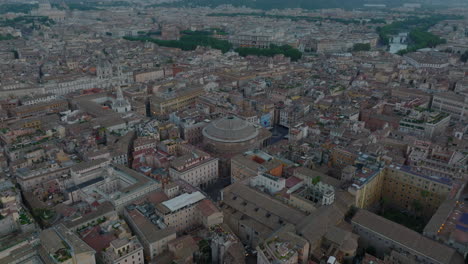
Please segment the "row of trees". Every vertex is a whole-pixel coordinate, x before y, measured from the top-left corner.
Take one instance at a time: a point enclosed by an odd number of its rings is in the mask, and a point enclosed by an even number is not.
[[[180,40],[165,40],[155,39],[148,36],[129,37],[129,36],[123,38],[127,40],[134,41],[151,42],[164,47],[179,48],[186,51],[195,50],[199,46],[205,46],[220,50],[224,53],[232,49],[232,44],[225,40],[221,40],[202,34],[196,34],[194,35],[185,35],[180,38]],[[302,53],[299,50],[288,45],[279,46],[275,45],[271,45],[270,48],[265,49],[255,48],[238,48],[234,50],[241,56],[246,56],[251,55],[272,57],[279,54],[282,54],[294,61],[298,60],[302,57]]]
[[[265,49],[257,48],[253,48],[243,47],[235,49],[235,51],[239,53],[240,56],[246,56],[250,55],[263,56],[272,57],[279,54],[282,54],[287,57],[291,58],[292,61],[296,61],[300,59],[302,57],[302,53],[298,50],[288,45],[277,46],[272,44],[269,48]]]
[[[466,63],[468,60],[468,51],[466,51],[461,55],[460,59],[461,61]]]
[[[322,17],[300,16],[276,15],[271,15],[264,12],[253,12],[249,13],[211,13],[206,16],[232,17],[243,16],[249,16],[262,17],[276,19],[289,19],[293,21],[298,21],[302,20],[310,22],[324,21],[326,20],[344,24],[363,24],[368,23],[364,20],[358,19],[348,19],[327,17],[327,18]],[[386,21],[382,19],[370,19],[368,22],[372,24],[377,23],[386,23]]]
[[[7,27],[5,26],[16,27],[22,25],[26,25],[30,24],[37,25],[43,25],[50,26],[54,24],[55,24],[55,22],[47,17],[45,16],[20,16],[12,19],[0,20],[0,26],[2,26]]]
[[[398,54],[402,55],[406,53],[415,51],[424,48],[432,48],[438,45],[446,43],[446,40],[428,32],[428,29],[441,21],[451,19],[462,19],[462,16],[444,15],[432,15],[424,18],[416,17],[411,17],[401,21],[397,21],[385,26],[377,28],[381,44],[388,45],[390,41],[390,36],[403,32],[409,32],[408,38],[409,44],[407,49],[399,51]]]
[[[195,50],[199,46],[211,47],[211,48],[220,50],[224,53],[232,49],[232,45],[228,41],[222,40],[217,39],[209,36],[203,35],[184,35],[178,40],[165,40],[155,39],[147,36],[133,37],[124,37],[124,39],[132,41],[152,42],[160,46],[166,47],[179,48],[186,51]]]
[[[433,48],[441,44],[445,44],[446,40],[429,32],[423,31],[417,29],[410,32],[409,37],[410,41],[410,45],[404,50],[399,51],[398,54],[401,55],[405,54],[409,52],[413,52],[419,49],[426,48]]]
[[[188,30],[184,30],[179,33],[186,35],[199,36],[210,36],[214,34],[212,33],[214,32],[205,30],[197,31]]]
[[[441,21],[446,20],[462,19],[462,16],[444,15],[433,15],[426,17],[422,18],[418,17],[410,17],[404,20],[400,21],[396,21],[390,24],[386,25],[382,27],[377,27],[377,32],[379,35],[381,43],[388,46],[391,35],[392,36],[402,32],[421,31],[423,32],[428,30],[428,29]]]
[[[371,49],[371,45],[368,43],[357,43],[353,45],[353,47],[352,51],[370,51]]]
[[[166,7],[191,7],[200,6],[215,7],[227,4],[239,7],[242,6],[258,9],[268,10],[273,9],[300,8],[307,9],[318,9],[337,8],[350,9],[361,8],[369,1],[363,0],[316,0],[312,1],[294,0],[290,0],[286,1],[282,0],[183,0],[179,1],[169,2],[155,5],[150,5],[149,7],[163,6]],[[404,0],[384,0],[383,3],[392,6],[400,5]]]
[[[88,11],[90,11],[101,10],[101,9],[96,7],[93,5],[85,3],[68,3],[67,5],[70,10]]]
[[[7,40],[15,39],[15,37],[10,34],[4,35],[0,34],[0,41]]]
[[[222,35],[227,35],[228,33],[222,29],[220,28],[209,28],[211,29],[203,30],[198,30],[194,31],[190,30],[185,30],[181,31],[182,34],[187,35],[203,36]]]
[[[0,14],[3,14],[11,12],[12,13],[22,13],[27,14],[32,10],[36,8],[38,8],[38,4],[27,4],[7,3],[9,4],[4,4],[0,5]]]

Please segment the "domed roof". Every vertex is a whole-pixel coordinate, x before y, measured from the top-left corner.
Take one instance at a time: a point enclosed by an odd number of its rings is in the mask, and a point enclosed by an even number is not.
[[[344,252],[349,253],[356,252],[358,245],[357,240],[354,239],[350,237],[347,237],[349,238],[345,240],[341,246],[341,250]]]
[[[258,133],[258,129],[253,125],[246,121],[234,116],[228,116],[214,121],[207,126],[203,130],[203,135],[208,138],[217,141],[229,143],[233,143],[247,141],[257,137]]]

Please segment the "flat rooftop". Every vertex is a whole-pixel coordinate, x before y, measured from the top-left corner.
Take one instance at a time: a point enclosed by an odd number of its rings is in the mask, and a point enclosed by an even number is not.
[[[190,193],[185,193],[174,198],[170,200],[161,203],[165,206],[171,211],[173,212],[178,210],[189,205],[196,203],[206,198],[201,192],[197,191],[198,192]]]

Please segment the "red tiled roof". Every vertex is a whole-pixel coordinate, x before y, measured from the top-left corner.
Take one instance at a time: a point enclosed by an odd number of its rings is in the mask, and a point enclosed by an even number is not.
[[[298,178],[294,176],[292,176],[287,179],[286,180],[286,187],[289,188],[290,188],[294,186],[303,181],[303,180]]]
[[[108,247],[109,247],[111,241],[115,240],[116,238],[113,234],[109,233],[104,234],[100,234],[101,229],[98,225],[84,235],[82,239],[86,243],[91,247],[98,252],[100,252],[104,249]]]
[[[218,209],[210,200],[205,199],[198,203],[198,205],[197,205],[199,209],[204,216],[209,216],[220,211]]]
[[[152,203],[154,204],[158,204],[167,200],[169,200],[168,196],[163,192],[152,192],[154,193],[150,193],[147,197],[147,200]]]

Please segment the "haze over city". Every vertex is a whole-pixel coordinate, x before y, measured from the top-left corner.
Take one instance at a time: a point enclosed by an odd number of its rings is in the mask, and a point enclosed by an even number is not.
[[[468,262],[468,185],[468,0],[37,0],[0,0],[0,264],[322,264],[462,264]]]

